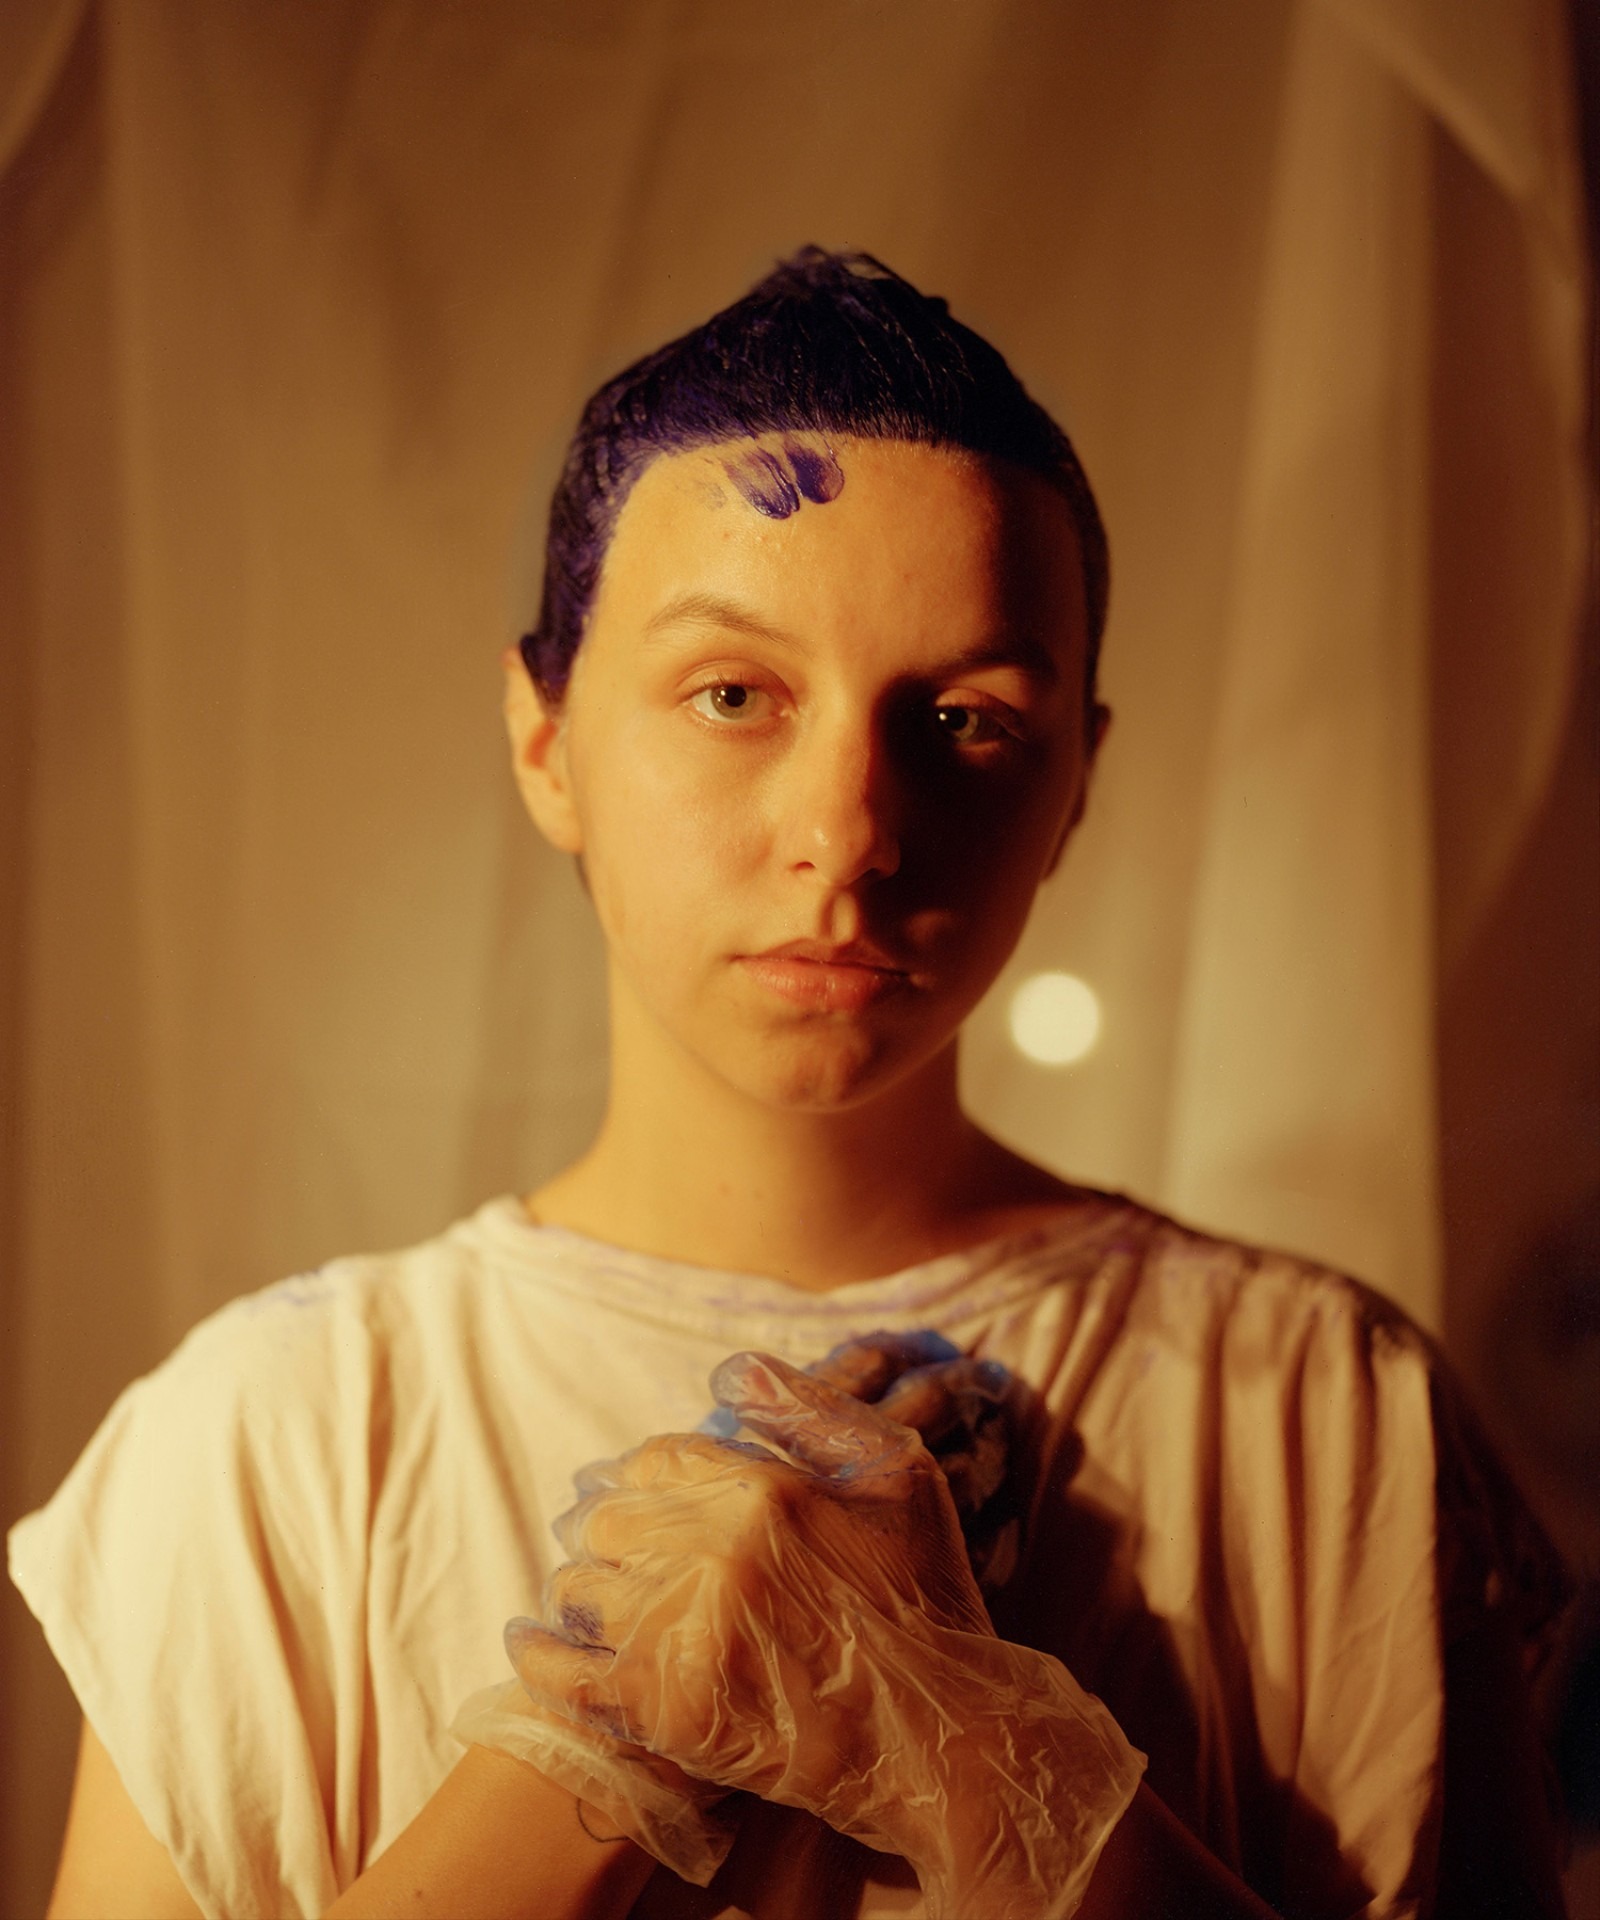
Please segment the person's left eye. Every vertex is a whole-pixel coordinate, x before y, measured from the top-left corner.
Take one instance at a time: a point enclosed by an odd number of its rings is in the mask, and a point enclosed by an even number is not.
[[[945,739],[958,746],[979,745],[1006,738],[1008,731],[997,716],[986,708],[962,702],[941,702],[934,709],[935,724]]]

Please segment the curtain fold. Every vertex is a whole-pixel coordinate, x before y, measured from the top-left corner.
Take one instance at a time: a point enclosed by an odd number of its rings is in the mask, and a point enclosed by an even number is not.
[[[1252,1237],[1317,1249],[1350,1272],[1378,1275],[1431,1318],[1438,1275],[1438,1226],[1432,1152],[1431,909],[1426,474],[1429,173],[1426,118],[1334,13],[1308,7],[1298,19],[1284,89],[1275,199],[1259,317],[1230,610],[1222,639],[1223,681],[1202,802],[1204,826],[1168,1152],[1168,1181],[1180,1210],[1247,1221]]]
[[[542,507],[579,403],[605,374],[736,295],[776,257],[809,240],[873,250],[990,334],[1077,440],[1111,526],[1115,579],[1104,678],[1117,716],[1083,831],[971,1033],[963,1071],[977,1114],[1051,1166],[1354,1270],[1437,1322],[1442,1275],[1434,1024],[1443,979],[1489,916],[1547,789],[1568,712],[1591,502],[1584,468],[1586,271],[1564,20],[1556,0],[1126,0],[893,0],[760,10],[715,0],[251,5],[248,0],[30,1],[0,20],[0,546],[10,818],[5,836],[14,1111],[1,1170],[13,1337],[3,1361],[12,1512],[48,1491],[115,1390],[225,1297],[336,1253],[419,1238],[496,1189],[532,1184],[584,1144],[602,1099],[604,1024],[598,940],[569,867],[538,844],[510,794],[498,724],[498,652],[532,608]],[[11,1884],[37,1890],[54,1842],[69,1719],[24,1622],[6,1615],[12,1709],[42,1728],[41,1762],[13,1781],[13,1833],[34,1836]],[[1009,990],[1049,966],[1081,973],[1105,1008],[1100,1048],[1069,1074],[1027,1065],[1005,1035]]]
[[[86,8],[87,0],[12,0],[0,22],[0,178],[7,172],[27,142],[56,87]]]

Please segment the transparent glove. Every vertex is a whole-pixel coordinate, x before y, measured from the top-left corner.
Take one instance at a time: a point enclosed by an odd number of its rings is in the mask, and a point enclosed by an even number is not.
[[[676,1765],[688,1776],[803,1809],[871,1846],[904,1855],[918,1871],[930,1920],[1069,1916],[1078,1906],[1101,1847],[1134,1794],[1144,1766],[1107,1711],[1051,1657],[997,1639],[969,1564],[953,1497],[935,1459],[918,1435],[883,1411],[767,1356],[741,1354],[722,1364],[711,1383],[718,1401],[787,1457],[750,1443],[701,1435],[662,1436],[579,1475],[580,1502],[555,1524],[571,1562],[551,1577],[544,1623],[512,1621],[506,1643],[531,1701]]]
[[[472,1694],[456,1715],[449,1731],[462,1743],[492,1747],[529,1762],[593,1809],[600,1823],[590,1829],[595,1838],[630,1838],[684,1879],[703,1887],[710,1882],[737,1836],[737,1797],[723,1786],[691,1778],[671,1761],[608,1732],[598,1723],[572,1720],[552,1706],[533,1701],[518,1678]]]
[[[536,1704],[516,1679],[470,1696],[450,1728],[461,1743],[491,1746],[530,1762],[593,1808],[610,1830],[625,1833],[687,1881],[708,1884],[736,1837],[739,1803],[727,1788],[689,1777],[677,1765],[595,1725],[568,1719],[555,1706]],[[876,1402],[896,1419],[920,1433],[949,1482],[975,1569],[1014,1559],[1015,1520],[998,1497],[1010,1455],[1009,1397],[1015,1383],[998,1363],[971,1360],[936,1332],[876,1333],[843,1343],[806,1371],[856,1398]],[[702,1432],[732,1436],[739,1428],[738,1414],[721,1406],[702,1425]],[[547,1595],[546,1618],[570,1635],[573,1624],[554,1611]],[[593,1628],[580,1618],[580,1634]]]
[[[916,1431],[935,1459],[951,1491],[973,1572],[986,1596],[1001,1589],[1016,1568],[1027,1490],[1014,1470],[1019,1447],[1020,1397],[1025,1390],[998,1361],[970,1359],[939,1333],[925,1330],[904,1334],[877,1332],[847,1341],[805,1372],[877,1407],[890,1418]],[[736,1417],[731,1409],[719,1409],[719,1417],[731,1423]]]

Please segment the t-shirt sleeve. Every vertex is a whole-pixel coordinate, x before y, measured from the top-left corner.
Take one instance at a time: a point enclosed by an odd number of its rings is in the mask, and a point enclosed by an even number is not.
[[[1333,1280],[1309,1290],[1312,1303],[1287,1351],[1236,1397],[1231,1453],[1253,1494],[1234,1511],[1249,1514],[1249,1539],[1234,1535],[1250,1562],[1250,1631],[1258,1713],[1272,1769],[1288,1786],[1279,1893],[1287,1911],[1309,1915],[1428,1916],[1437,1912],[1444,1802],[1452,1764],[1504,1769],[1508,1793],[1514,1785],[1506,1752],[1452,1753],[1449,1685],[1459,1670],[1450,1650],[1495,1619],[1532,1655],[1565,1594],[1559,1561],[1484,1442],[1441,1358],[1414,1325],[1374,1295]],[[1331,1872],[1324,1823],[1331,1823],[1341,1869]],[[1276,1424],[1280,1446],[1261,1444]],[[1494,1911],[1543,1912],[1527,1904]]]
[[[10,1569],[138,1810],[204,1912],[230,1919],[320,1913],[358,1868],[358,1741],[364,1693],[363,1601],[367,1528],[369,1343],[331,1276],[288,1282],[237,1302],[198,1327],[162,1366],[123,1393],[52,1501],[11,1531]]]

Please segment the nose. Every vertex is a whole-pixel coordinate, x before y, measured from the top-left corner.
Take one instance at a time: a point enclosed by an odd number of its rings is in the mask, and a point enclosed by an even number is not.
[[[870,726],[859,724],[817,731],[798,752],[795,780],[784,807],[791,863],[796,870],[812,871],[832,888],[846,888],[872,878],[886,878],[899,868],[902,795],[883,742]]]

